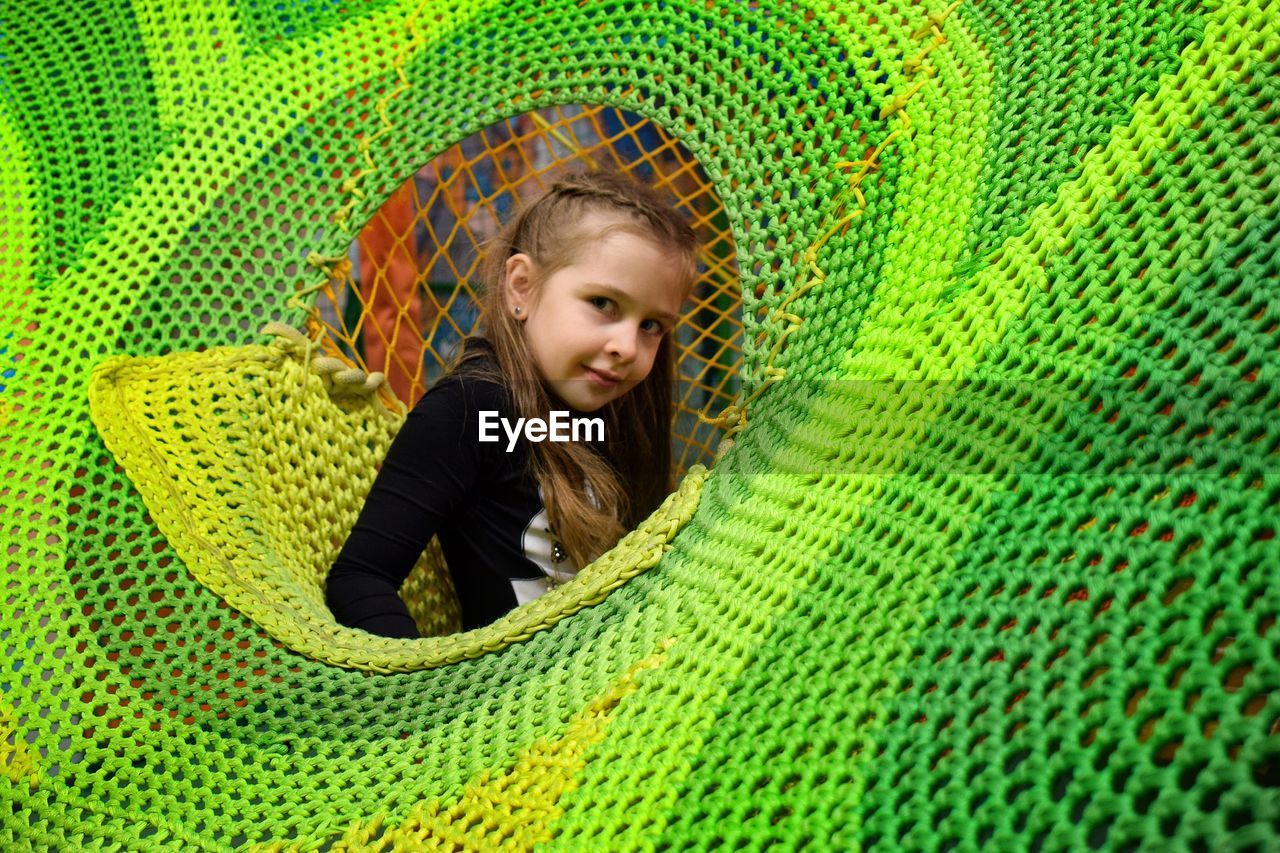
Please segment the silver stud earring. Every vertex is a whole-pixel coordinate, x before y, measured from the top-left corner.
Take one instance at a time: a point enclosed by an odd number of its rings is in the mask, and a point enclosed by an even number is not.
[[[523,311],[522,307],[518,306],[514,308],[514,312],[515,316],[519,317]]]

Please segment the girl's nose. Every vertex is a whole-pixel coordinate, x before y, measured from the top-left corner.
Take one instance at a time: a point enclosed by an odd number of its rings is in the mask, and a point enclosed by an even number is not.
[[[634,359],[637,349],[638,330],[630,327],[616,329],[606,346],[606,351],[612,356],[624,362],[629,362]]]

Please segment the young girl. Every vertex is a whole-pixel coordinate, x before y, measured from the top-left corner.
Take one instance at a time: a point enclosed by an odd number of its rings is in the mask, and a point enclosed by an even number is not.
[[[572,576],[653,511],[670,490],[671,387],[674,377],[672,331],[696,275],[695,237],[689,225],[653,192],[621,174],[601,171],[567,176],[518,215],[489,245],[483,272],[484,337],[467,338],[455,365],[415,406],[389,449],[359,517],[329,574],[325,599],[340,623],[392,638],[419,636],[398,590],[432,536],[437,534],[461,605],[464,631],[482,626]],[[567,418],[602,418],[603,441],[517,441],[512,448],[500,419],[514,426],[518,418],[550,420],[552,411],[568,412]],[[482,416],[488,423],[490,441],[481,441]]]

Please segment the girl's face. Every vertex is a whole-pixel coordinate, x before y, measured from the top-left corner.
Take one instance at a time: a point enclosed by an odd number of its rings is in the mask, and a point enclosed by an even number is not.
[[[591,412],[628,393],[650,374],[661,339],[676,323],[687,290],[677,260],[655,242],[630,232],[615,231],[582,246],[574,263],[551,274],[534,295],[530,281],[534,269],[528,255],[517,254],[507,262],[508,310],[521,306],[527,343],[539,373],[560,399],[578,411]],[[610,222],[602,218],[597,224],[602,227]]]

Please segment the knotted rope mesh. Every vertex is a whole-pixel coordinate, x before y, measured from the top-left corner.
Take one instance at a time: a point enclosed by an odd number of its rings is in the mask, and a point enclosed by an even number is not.
[[[0,8],[0,335],[5,567],[0,616],[0,843],[7,847],[460,846],[934,848],[1270,848],[1278,845],[1277,479],[1280,24],[1263,3],[744,4],[740,3],[207,3],[10,4]],[[381,437],[376,400],[347,393],[260,333],[267,322],[302,326],[312,287],[382,201],[435,153],[509,116],[563,104],[603,104],[651,119],[695,155],[725,206],[737,250],[743,302],[741,393],[723,419],[732,434],[705,480],[685,480],[685,497],[593,595],[571,602],[500,641],[431,659],[448,637],[406,642],[396,667],[309,657],[277,620],[241,609],[272,586],[210,588],[200,571],[290,559],[320,565],[330,529],[360,506],[354,486],[323,492],[295,472],[370,453]],[[114,413],[88,398],[94,367],[121,357],[172,396],[127,410],[143,435],[165,438],[121,451],[98,430]],[[208,370],[210,386],[175,379],[196,350],[210,363],[256,364],[256,417],[223,402],[243,373]],[[292,613],[305,625],[315,603],[301,587]],[[283,445],[250,432],[247,424],[278,424]],[[181,455],[183,431],[210,464]]]
[[[605,106],[562,105],[513,116],[459,142],[433,158],[393,192],[361,230],[347,257],[323,265],[336,274],[315,284],[315,299],[308,326],[326,352],[387,378],[383,396],[412,406],[445,368],[463,336],[481,332],[480,261],[485,247],[505,222],[569,171],[605,167],[622,171],[655,188],[692,225],[699,244],[697,274],[680,323],[672,337],[677,365],[673,453],[677,477],[695,464],[711,462],[721,436],[720,421],[712,416],[730,404],[738,388],[742,327],[735,252],[725,211],[695,157],[657,125],[639,116]]]

